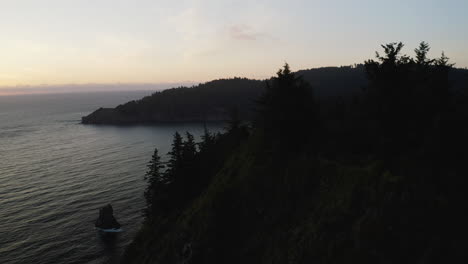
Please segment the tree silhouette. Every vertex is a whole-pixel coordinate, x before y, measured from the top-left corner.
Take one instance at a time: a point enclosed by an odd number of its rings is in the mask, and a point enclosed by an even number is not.
[[[380,126],[380,143],[376,147],[387,154],[383,156],[395,155],[400,151],[408,146],[414,146],[421,144],[423,131],[431,126],[436,115],[442,111],[447,104],[449,87],[448,76],[448,70],[451,66],[448,62],[448,58],[444,55],[438,59],[429,59],[427,55],[430,49],[430,45],[423,41],[415,50],[416,56],[415,60],[405,55],[401,55],[401,51],[404,45],[400,42],[383,45],[384,55],[376,54],[378,61],[368,60],[365,64],[367,75],[370,81],[370,87],[368,94],[369,112],[374,113],[374,117]]]
[[[237,108],[233,108],[229,109],[229,115],[228,113],[229,118],[227,121],[227,125],[225,128],[226,131],[231,132],[238,130],[241,126],[242,123],[239,116],[239,112]]]
[[[158,149],[156,147],[153,154],[147,166],[147,171],[145,175],[145,179],[148,183],[147,187],[144,193],[145,200],[147,205],[143,213],[147,216],[151,215],[155,210],[154,210],[157,205],[157,196],[164,192],[166,187],[168,183],[167,179],[164,173],[161,172],[162,169],[164,169],[164,165],[162,164],[161,159],[158,153]]]
[[[401,51],[404,46],[405,45],[401,42],[396,42],[392,43],[386,44],[381,46],[384,50],[385,56],[381,56],[377,51],[376,54],[376,58],[377,58],[383,63],[385,63],[391,65],[395,65],[399,63],[400,62],[404,62],[406,57],[407,56],[402,56],[400,55]]]
[[[183,150],[183,140],[181,136],[178,132],[175,132],[174,136],[173,137],[172,149],[171,150],[168,154],[169,156],[169,160],[167,164],[168,169],[167,169],[166,173],[168,176],[168,180],[169,182],[173,180],[174,175],[182,160]]]
[[[429,65],[433,63],[435,61],[432,59],[428,59],[427,55],[430,50],[430,48],[429,44],[423,41],[423,42],[420,43],[419,47],[414,50],[416,54],[416,63],[419,65]]]
[[[286,63],[283,68],[278,70],[277,76],[266,82],[266,88],[264,94],[258,99],[260,118],[259,123],[271,141],[276,142],[278,147],[283,148],[299,149],[310,148],[310,144],[315,138],[316,131],[317,127],[316,116],[317,109],[312,92],[312,87],[300,77],[295,76],[291,71],[289,65]]]
[[[195,141],[194,136],[188,132],[186,132],[186,140],[183,142],[182,147],[182,153],[183,161],[187,163],[188,162],[192,161],[197,153],[197,149]]]
[[[205,123],[204,125],[204,132],[201,138],[202,141],[198,144],[200,151],[201,152],[205,151],[212,147],[214,145],[215,141],[215,136],[211,133],[210,132],[207,127]]]

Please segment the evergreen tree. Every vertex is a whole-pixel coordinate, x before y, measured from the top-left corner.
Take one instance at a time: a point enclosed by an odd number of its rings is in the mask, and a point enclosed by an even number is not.
[[[435,61],[433,60],[428,59],[427,55],[430,50],[430,48],[429,44],[423,41],[423,42],[420,43],[419,47],[414,50],[416,54],[416,63],[419,65],[429,65],[433,63]]]
[[[416,60],[400,53],[404,45],[400,42],[383,45],[385,55],[376,54],[378,61],[368,60],[365,65],[367,75],[370,81],[370,88],[368,92],[369,113],[373,113],[379,127],[380,142],[376,147],[381,151],[385,152],[384,156],[395,156],[400,151],[409,147],[416,147],[422,140],[421,134],[433,124],[435,116],[443,110],[447,104],[449,87],[448,76],[448,70],[451,66],[448,62],[448,58],[444,55],[439,59],[429,59],[427,55],[431,47],[425,42],[421,42],[419,47],[415,49]]]
[[[177,132],[176,132],[173,139],[172,150],[168,153],[170,157],[168,164],[168,169],[166,172],[166,176],[170,184],[169,192],[171,207],[175,208],[183,205],[186,200],[191,195],[193,186],[198,174],[196,166],[195,158],[197,154],[197,149],[195,140],[193,135],[186,131],[186,140],[183,140],[182,136]]]
[[[188,132],[186,132],[186,141],[183,142],[182,150],[182,154],[183,160],[185,163],[191,162],[194,158],[197,152],[197,149],[196,144],[194,138],[194,136]]]
[[[449,58],[442,51],[441,57],[434,60],[434,76],[432,82],[434,88],[433,97],[435,102],[434,103],[438,112],[442,112],[447,110],[450,93],[450,89],[451,85],[449,78],[449,73],[450,69],[452,69],[455,64],[449,62]]]
[[[181,136],[178,132],[175,132],[173,139],[172,148],[170,152],[168,153],[169,157],[169,160],[167,166],[168,168],[166,172],[168,180],[169,182],[173,179],[175,175],[174,175],[182,160],[183,150],[183,140]]]
[[[435,65],[439,67],[445,67],[450,68],[454,66],[456,64],[450,63],[449,62],[449,58],[444,54],[446,53],[442,52],[441,57],[435,60]]]
[[[155,149],[153,155],[147,166],[148,169],[145,175],[145,179],[148,183],[147,187],[144,193],[144,198],[145,196],[147,206],[143,213],[148,216],[153,212],[157,202],[157,195],[161,193],[167,184],[167,180],[165,176],[161,171],[164,167],[159,156],[157,147]]]
[[[241,123],[242,123],[239,117],[239,113],[237,108],[231,108],[229,111],[229,120],[227,120],[227,125],[225,128],[225,129],[228,133],[236,131],[241,127]]]
[[[205,123],[204,126],[204,132],[201,138],[202,141],[198,144],[199,146],[200,152],[203,152],[209,150],[215,142],[215,136],[211,133],[209,131]]]
[[[258,101],[260,116],[259,123],[265,132],[270,141],[274,141],[277,147],[297,151],[306,149],[310,152],[316,152],[315,146],[311,146],[311,143],[315,141],[318,126],[316,116],[317,108],[313,96],[311,86],[300,77],[296,77],[291,71],[287,62],[283,68],[278,71],[276,77],[272,78],[270,82],[267,82],[265,91]]]

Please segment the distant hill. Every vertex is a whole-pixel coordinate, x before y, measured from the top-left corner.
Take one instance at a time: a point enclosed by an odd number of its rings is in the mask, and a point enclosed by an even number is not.
[[[135,101],[131,101],[113,108],[101,108],[82,118],[82,124],[114,124],[121,125],[143,123],[174,122],[223,121],[227,119],[228,114],[231,109],[236,109],[241,119],[252,119],[254,111],[254,101],[262,93],[265,86],[264,81],[241,78],[233,78],[216,80],[190,87],[184,87],[174,88],[155,93]],[[327,67],[297,71],[297,75],[303,76],[304,80],[311,84],[315,95],[318,99],[324,99],[336,97],[348,98],[354,95],[360,95],[367,84],[364,65],[355,65],[357,66]],[[451,75],[455,89],[460,89],[468,86],[468,69],[453,69]]]
[[[219,121],[226,119],[226,112],[230,109],[237,108],[241,116],[246,117],[250,111],[254,101],[261,93],[263,85],[262,81],[255,80],[251,80],[244,78],[235,78],[231,79],[222,79],[209,82],[192,87],[183,87],[168,89],[160,92],[156,92],[137,101],[131,101],[113,108],[101,108],[87,116],[82,118],[82,122],[86,124],[125,124],[144,123],[169,122]]]
[[[367,85],[367,79],[365,73],[364,65],[357,65],[353,67],[348,66],[336,67],[327,67],[304,70],[300,70],[296,74],[303,77],[306,81],[310,83],[314,90],[314,93],[317,97],[322,98],[337,96],[347,96],[361,93],[363,88]]]

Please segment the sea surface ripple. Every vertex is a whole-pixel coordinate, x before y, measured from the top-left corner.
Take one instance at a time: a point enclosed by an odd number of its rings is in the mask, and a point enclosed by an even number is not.
[[[144,175],[147,163],[155,147],[162,153],[168,153],[173,133],[189,131],[199,136],[203,129],[200,124],[119,127],[115,126],[97,126],[80,124],[80,118],[101,106],[112,107],[129,100],[140,98],[150,92],[108,92],[106,93],[8,96],[0,97],[0,264],[19,263],[117,263],[126,245],[130,243],[142,222],[141,211],[144,206],[143,192],[145,187]],[[114,208],[114,214],[125,231],[114,236],[105,236],[94,230],[94,222],[98,214],[98,209],[110,202]],[[219,125],[211,128],[217,130]]]

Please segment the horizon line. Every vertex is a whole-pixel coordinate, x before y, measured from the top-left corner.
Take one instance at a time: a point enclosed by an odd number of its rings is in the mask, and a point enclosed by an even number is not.
[[[196,85],[216,80],[228,79],[239,78],[245,78],[253,80],[264,80],[269,78],[275,75],[276,71],[274,71],[272,75],[260,77],[256,77],[252,78],[251,77],[239,76],[219,77],[207,80],[200,80],[196,81],[192,80],[174,81],[156,82],[123,82],[119,81],[115,82],[95,82],[73,83],[65,83],[51,84],[47,83],[35,84],[23,84],[19,83],[11,85],[0,85],[0,89],[8,89],[42,87],[72,86],[88,86],[93,85],[100,86],[123,85],[169,85],[188,84],[192,84]],[[364,64],[362,63],[354,63],[354,64],[335,66],[337,65],[331,65],[314,67],[299,69],[292,72],[296,72],[316,69],[329,68],[354,67],[354,66]]]

